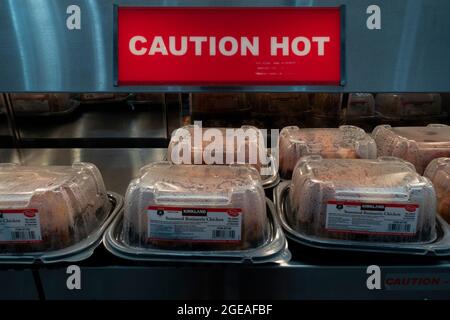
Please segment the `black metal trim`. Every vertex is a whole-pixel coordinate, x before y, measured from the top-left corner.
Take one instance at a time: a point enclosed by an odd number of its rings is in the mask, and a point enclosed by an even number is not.
[[[116,3],[113,6],[113,76],[114,86],[118,88],[118,11],[119,7]]]
[[[340,37],[341,43],[341,77],[340,86],[344,86],[347,84],[346,63],[346,6],[341,4],[340,8],[341,18],[341,33]]]

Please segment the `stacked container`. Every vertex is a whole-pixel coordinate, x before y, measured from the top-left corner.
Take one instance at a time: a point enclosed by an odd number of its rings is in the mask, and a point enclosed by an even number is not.
[[[3,255],[15,255],[19,253],[44,253],[63,249],[77,244],[97,232],[105,222],[111,210],[111,204],[106,193],[102,178],[98,170],[94,165],[86,163],[78,163],[71,166],[29,167],[10,164],[0,164],[0,250]]]
[[[340,125],[340,118],[343,100],[343,94],[325,93],[316,93],[311,95],[310,99],[312,106],[312,115],[310,119],[305,124],[309,127],[336,127]]]
[[[232,164],[248,164],[253,166],[260,172],[263,177],[265,186],[271,185],[277,181],[277,164],[265,146],[265,138],[262,131],[255,127],[251,126],[243,126],[240,128],[205,128],[195,125],[190,125],[175,130],[172,134],[168,149],[168,161],[177,164],[213,164],[217,165]],[[222,139],[215,140],[218,136]]]
[[[304,156],[317,154],[327,158],[376,158],[376,146],[374,140],[360,128],[352,126],[342,126],[338,128],[328,128],[302,129],[295,126],[283,128],[280,134],[279,145],[280,162],[279,169],[281,177],[285,179],[290,179],[295,165],[300,158]]]
[[[409,125],[421,125],[424,123],[438,123],[446,119],[447,115],[445,111],[442,107],[442,102],[440,94],[423,94],[411,93],[409,94],[376,94],[376,113],[382,123],[388,123],[395,126]]]
[[[363,128],[363,129],[371,132],[377,123],[377,118],[375,114],[375,100],[373,95],[369,93],[356,93],[354,94],[349,94],[347,103],[346,107],[342,109],[341,114],[341,123],[348,125],[354,125]]]
[[[377,144],[378,152],[378,156],[392,156],[400,158],[410,162],[415,165],[418,173],[422,174],[427,166],[433,159],[441,157],[450,157],[450,127],[446,125],[436,124],[432,124],[425,127],[392,127],[389,125],[378,126],[373,132],[373,136]]]
[[[172,134],[168,149],[168,161],[178,164],[251,164],[258,168],[261,168],[262,155],[266,154],[263,135],[261,131],[255,127],[249,126],[244,126],[240,128],[205,128],[194,125],[190,125],[175,130]],[[212,144],[212,136],[218,136],[222,137],[222,141],[215,141],[216,150],[207,147]],[[238,141],[240,138],[234,135],[228,136],[227,130],[232,133],[240,133],[242,137],[242,141]],[[214,152],[220,149],[219,154]],[[226,162],[231,160],[231,163]]]
[[[432,161],[427,168],[424,175],[432,181],[435,188],[437,194],[438,206],[438,211],[441,216],[448,222],[450,222],[450,158],[439,158]]]

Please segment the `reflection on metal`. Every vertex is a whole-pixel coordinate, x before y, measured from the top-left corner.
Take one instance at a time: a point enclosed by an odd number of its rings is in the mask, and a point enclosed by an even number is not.
[[[2,131],[7,135],[12,137],[12,145],[19,146],[20,142],[20,134],[18,129],[17,128],[16,119],[15,121],[14,111],[11,102],[10,95],[8,94],[0,94],[0,105],[2,105],[3,110],[5,113],[6,123],[4,124],[6,128]]]
[[[14,149],[2,148],[0,148],[0,163],[14,163],[19,164],[21,163],[20,159],[20,155],[18,150]]]
[[[229,0],[160,0],[150,2],[146,0],[76,0],[69,2],[82,8],[82,30],[68,30],[65,25],[67,1],[37,0],[1,0],[0,5],[0,69],[2,73],[0,80],[0,91],[36,91],[45,92],[66,91],[77,92],[152,91],[191,92],[208,90],[221,91],[289,91],[408,92],[412,91],[441,92],[450,92],[450,42],[444,40],[448,38],[450,2],[446,0],[376,0],[381,9],[383,25],[381,30],[367,30],[366,25],[366,9],[373,2],[357,0],[261,0],[251,1]],[[346,6],[346,42],[345,55],[347,84],[343,87],[314,87],[300,86],[278,87],[270,86],[248,87],[194,87],[172,86],[137,87],[115,87],[113,81],[114,62],[113,57],[113,4],[122,5],[145,6],[151,5],[168,6]]]
[[[322,252],[306,252],[300,249],[295,256],[300,259],[283,265],[241,266],[237,267],[224,264],[209,266],[193,264],[165,264],[157,263],[141,265],[124,262],[120,265],[115,261],[109,265],[87,266],[83,267],[83,277],[89,279],[81,290],[67,290],[66,283],[67,275],[65,267],[41,268],[40,272],[46,299],[51,300],[73,299],[92,300],[98,299],[137,300],[151,299],[162,300],[166,299],[183,300],[199,299],[234,300],[325,300],[329,299],[346,300],[406,300],[428,300],[433,299],[442,300],[450,298],[449,284],[450,280],[449,273],[450,264],[445,261],[436,261],[425,263],[421,260],[405,261],[404,257],[396,257],[384,258],[377,256],[369,258],[329,255]],[[375,260],[383,272],[383,290],[368,290],[366,283],[368,278],[367,268]],[[427,282],[419,284],[420,279],[440,279],[436,286]],[[398,285],[387,286],[388,279],[398,280]],[[164,290],[149,290],[149,283],[155,288],[164,288]],[[402,279],[409,280],[409,285],[401,284]]]
[[[165,104],[164,94],[135,94],[131,95],[109,94],[79,94],[75,95],[61,94],[43,94],[16,93],[7,95],[11,106],[9,114],[17,132],[17,141],[21,142],[21,146],[50,147],[128,147],[132,146],[143,147],[166,147],[169,130],[173,129],[173,119],[180,121],[179,102],[176,96],[169,99],[169,104]]]

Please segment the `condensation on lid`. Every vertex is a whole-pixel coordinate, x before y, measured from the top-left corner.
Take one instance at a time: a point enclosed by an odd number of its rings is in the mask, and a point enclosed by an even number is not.
[[[306,171],[302,173],[311,173],[315,180],[327,182],[332,182],[337,187],[362,188],[375,188],[402,187],[417,183],[421,183],[421,179],[412,165],[399,159],[389,158],[380,158],[375,160],[365,159],[323,159],[320,157],[307,157],[299,161],[297,168]]]
[[[212,127],[203,127],[195,125],[189,125],[176,129],[178,130],[173,131],[171,137],[174,138],[178,136],[185,138],[193,138],[193,135],[196,134],[196,129],[202,135],[199,140],[202,141],[204,140],[203,134],[209,130],[211,135],[217,134],[216,132],[221,134],[224,140],[224,144],[233,142],[225,139],[228,138],[227,133],[231,134],[230,138],[236,138],[236,134],[243,134],[246,140],[253,141],[258,141],[259,137],[263,135],[262,131],[256,127],[252,126],[245,125],[238,128]]]
[[[432,161],[429,165],[426,170],[425,175],[431,178],[427,173],[433,172],[432,176],[438,171],[442,171],[446,173],[450,177],[450,158],[437,158]],[[450,187],[450,178],[447,184],[448,183]]]
[[[347,140],[351,140],[366,139],[366,133],[361,129],[356,127],[350,126],[343,126],[339,128],[307,128],[301,129],[297,127],[290,127],[286,128],[289,137],[292,141],[299,142],[304,142],[311,145],[324,145],[329,146],[343,142]]]
[[[139,180],[139,184],[152,186],[161,191],[184,192],[188,193],[201,192],[213,192],[228,191],[231,189],[237,189],[258,183],[261,183],[261,177],[256,169],[247,165],[176,165],[165,162],[157,162],[141,168],[141,176]]]
[[[23,194],[33,193],[40,190],[54,190],[73,179],[75,175],[79,174],[83,171],[83,167],[71,166],[55,166],[47,167],[19,166],[7,164],[2,164],[0,167],[0,195]]]
[[[424,127],[393,127],[391,130],[396,134],[409,140],[412,140],[421,143],[450,143],[450,126],[442,125],[432,125]]]

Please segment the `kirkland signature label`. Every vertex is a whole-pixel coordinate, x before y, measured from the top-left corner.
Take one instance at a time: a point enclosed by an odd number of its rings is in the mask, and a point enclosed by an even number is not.
[[[401,235],[412,236],[416,234],[419,205],[415,204],[381,204],[338,201],[334,200],[327,203],[326,226],[327,231],[366,234]]]
[[[0,243],[5,242],[9,242],[13,243],[18,242],[38,242],[42,241],[40,221],[38,211],[35,209],[13,209],[9,210],[5,209],[6,210],[0,210]]]
[[[205,242],[239,242],[241,239],[242,209],[222,208],[218,209],[214,208],[187,208],[169,207],[151,206],[147,208],[148,220],[148,238],[152,240],[192,241]]]

